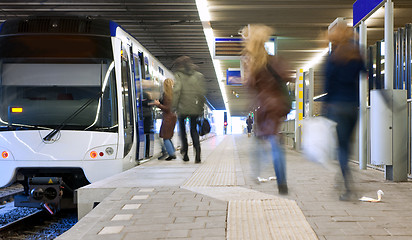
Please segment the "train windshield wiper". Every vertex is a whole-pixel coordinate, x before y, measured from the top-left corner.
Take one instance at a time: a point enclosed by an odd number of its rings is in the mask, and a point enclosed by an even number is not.
[[[94,96],[87,101],[80,107],[63,121],[59,126],[54,129],[42,139],[45,141],[50,141],[54,135],[55,135],[62,129],[66,126],[68,122],[74,118],[84,110],[97,98],[97,99],[101,97],[103,93],[104,92],[100,91]]]
[[[89,127],[84,130],[88,129],[86,130],[101,131],[108,131],[106,132],[116,131],[118,127],[118,124],[117,124],[113,126],[103,127],[90,127],[89,129]]]

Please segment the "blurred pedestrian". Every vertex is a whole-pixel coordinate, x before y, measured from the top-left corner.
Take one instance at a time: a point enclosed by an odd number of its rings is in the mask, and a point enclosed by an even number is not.
[[[248,135],[249,138],[251,135],[252,128],[253,124],[253,120],[251,116],[250,114],[246,120]]]
[[[276,57],[268,54],[264,45],[273,33],[273,29],[264,25],[250,25],[242,29],[242,34],[245,39],[245,46],[243,52],[245,62],[246,72],[245,84],[253,93],[257,110],[255,114],[256,127],[255,132],[258,141],[268,141],[271,146],[271,150],[278,187],[279,194],[288,194],[288,190],[286,176],[286,165],[284,153],[279,141],[278,133],[281,125],[290,110],[289,96],[284,93],[287,76],[284,63]],[[259,166],[256,174],[260,174]],[[263,146],[258,150],[264,151]],[[267,158],[267,156],[261,156],[261,158]],[[256,163],[260,166],[260,162]],[[263,161],[264,159],[257,160]]]
[[[153,114],[154,114],[152,103],[153,103],[152,93],[147,90],[144,89],[143,92],[142,104],[143,114],[143,125],[146,145],[145,152],[145,158],[149,158],[150,156],[150,147],[151,149],[150,142],[150,135],[155,132],[154,131],[154,118]]]
[[[173,79],[168,78],[163,81],[163,87],[164,91],[161,100],[155,100],[153,104],[158,107],[162,110],[162,122],[159,134],[159,137],[163,139],[163,145],[169,156],[164,160],[169,161],[173,159],[176,159],[175,150],[173,143],[171,140],[174,134],[174,129],[176,124],[177,118],[175,113],[171,111],[172,100],[173,96]]]
[[[359,76],[360,72],[365,70],[364,63],[358,45],[354,36],[353,29],[348,27],[345,23],[340,23],[329,31],[329,40],[332,44],[332,50],[326,61],[325,74],[325,90],[327,93],[325,101],[326,103],[326,116],[337,123],[338,157],[344,182],[345,192],[338,199],[345,201],[355,199],[356,195],[353,191],[351,184],[352,178],[348,162],[350,150],[350,139],[356,125],[358,113],[359,95]]]
[[[190,124],[190,131],[194,149],[195,149],[195,163],[201,163],[201,150],[198,131],[197,130],[197,119],[203,115],[205,99],[204,77],[200,72],[196,71],[196,65],[193,64],[190,57],[186,56],[182,56],[175,60],[175,64],[176,70],[174,74],[175,80],[175,84],[173,92],[174,95],[173,100],[172,109],[176,110],[178,117],[181,140],[182,145],[181,152],[183,156],[183,161],[189,161],[188,152],[188,144],[185,125],[185,120],[188,119]]]

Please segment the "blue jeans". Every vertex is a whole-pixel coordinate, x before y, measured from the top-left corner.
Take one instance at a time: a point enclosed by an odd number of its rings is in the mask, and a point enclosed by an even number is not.
[[[175,149],[172,141],[170,140],[172,139],[163,139],[164,143],[164,147],[167,152],[169,156],[175,156]]]
[[[252,166],[252,169],[256,178],[260,175],[261,168],[261,164],[265,162],[268,157],[269,151],[272,156],[273,165],[277,180],[278,185],[287,185],[286,174],[286,163],[283,149],[280,144],[279,136],[275,135],[271,135],[263,138],[255,138],[255,146],[256,156],[252,156],[252,159],[257,158],[254,166]],[[266,146],[266,142],[270,143],[270,151],[268,146]]]
[[[345,185],[347,191],[350,191],[351,174],[348,165],[350,150],[350,142],[352,134],[356,125],[358,114],[358,109],[357,104],[340,102],[338,103],[332,103],[328,104],[327,111],[327,117],[337,123],[337,127],[338,149],[338,159],[340,164],[341,170]]]
[[[267,138],[271,144],[272,148],[272,153],[274,169],[276,174],[278,186],[287,184],[286,177],[286,163],[284,153],[282,148],[280,144],[279,137],[276,135],[271,135]]]

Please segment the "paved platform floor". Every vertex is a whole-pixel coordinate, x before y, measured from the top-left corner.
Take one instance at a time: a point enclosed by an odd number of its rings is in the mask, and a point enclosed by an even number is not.
[[[194,164],[194,157],[191,151],[190,162],[183,162],[180,157],[172,161],[160,161],[156,159],[134,168],[120,175],[92,185],[89,187],[110,189],[107,197],[71,229],[57,239],[326,239],[330,240],[345,239],[377,239],[412,239],[412,182],[396,183],[384,180],[383,173],[374,169],[358,170],[357,164],[352,164],[355,186],[360,196],[376,197],[376,192],[381,189],[384,193],[381,203],[374,203],[357,201],[343,202],[338,200],[339,192],[336,187],[336,171],[324,168],[306,160],[296,151],[286,148],[287,172],[289,195],[280,197],[277,192],[276,181],[270,180],[259,184],[252,176],[253,144],[253,139],[243,135],[229,135],[210,138],[202,143],[202,164]],[[261,175],[265,179],[275,175],[270,160]]]

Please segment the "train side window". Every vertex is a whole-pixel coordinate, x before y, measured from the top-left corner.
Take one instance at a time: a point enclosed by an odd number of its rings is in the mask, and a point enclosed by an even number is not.
[[[127,52],[124,45],[122,49],[121,64],[122,86],[123,105],[124,127],[124,138],[125,142],[124,149],[124,155],[128,154],[133,144],[134,122],[133,116],[132,93],[131,81],[130,68]]]
[[[145,78],[143,79],[148,80],[152,79],[151,78],[150,72],[149,69],[149,61],[147,57],[144,57],[144,66]]]
[[[141,68],[142,80],[146,79],[145,72],[146,74],[145,67],[145,59],[142,52],[139,52],[140,68]]]
[[[111,95],[110,99],[112,99],[111,104],[111,108],[113,109],[112,116],[112,122],[113,126],[117,125],[118,123],[117,100],[117,92],[116,81],[114,81],[115,77],[115,73],[113,70],[111,73],[111,78],[110,84],[111,82],[110,95]]]
[[[102,108],[99,118],[101,120],[101,124],[99,125],[112,128],[118,125],[117,106],[116,86],[115,75],[115,71],[111,71],[108,79],[106,85],[104,85],[102,89],[103,93],[102,97],[101,110]]]
[[[143,115],[141,103],[141,82],[142,80],[140,78],[141,73],[139,71],[139,59],[138,57],[134,57],[135,76],[136,80],[135,79],[136,97],[138,117],[138,120],[143,120]]]

